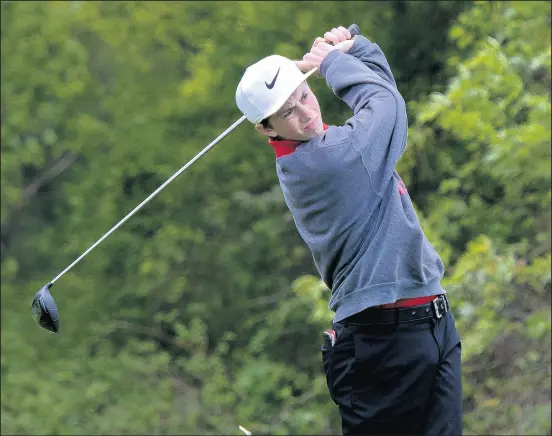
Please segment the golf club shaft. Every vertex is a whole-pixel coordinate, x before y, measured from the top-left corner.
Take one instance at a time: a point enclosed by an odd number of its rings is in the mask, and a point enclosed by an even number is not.
[[[217,143],[231,132],[247,118],[243,116],[235,122],[227,129],[200,152],[192,159],[174,174],[142,202],[91,246],[71,264],[49,283],[53,284],[61,277],[113,232],[160,192],[170,183],[200,158],[213,148]]]

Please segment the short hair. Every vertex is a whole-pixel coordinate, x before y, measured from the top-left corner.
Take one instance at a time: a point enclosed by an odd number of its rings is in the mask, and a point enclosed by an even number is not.
[[[269,118],[264,118],[260,123],[264,128],[268,128],[272,129],[272,125],[270,123]]]
[[[273,128],[269,120],[269,117],[267,117],[260,122],[261,125],[266,129],[266,128],[273,129]],[[286,139],[282,137],[278,135],[270,138],[273,140],[281,141]]]

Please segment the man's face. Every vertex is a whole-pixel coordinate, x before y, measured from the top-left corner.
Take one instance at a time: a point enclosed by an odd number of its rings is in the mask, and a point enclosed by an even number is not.
[[[290,140],[307,141],[324,132],[323,123],[319,105],[316,97],[312,92],[307,84],[303,82],[280,109],[276,113],[269,117],[271,128],[265,128],[261,125],[257,125],[256,128],[265,135],[270,137],[279,136]]]

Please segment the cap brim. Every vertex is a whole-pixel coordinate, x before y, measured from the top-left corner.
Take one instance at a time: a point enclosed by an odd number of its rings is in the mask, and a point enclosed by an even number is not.
[[[281,98],[272,105],[259,122],[263,120],[277,112],[285,103],[289,98],[295,91],[300,84],[301,84],[314,73],[319,69],[316,67],[306,73],[302,75],[302,80],[295,85],[289,92],[282,95]]]

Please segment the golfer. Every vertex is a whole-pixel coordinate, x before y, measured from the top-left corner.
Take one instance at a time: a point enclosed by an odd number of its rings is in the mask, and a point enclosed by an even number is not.
[[[320,348],[330,396],[339,407],[343,434],[397,434],[462,435],[461,342],[441,282],[444,271],[442,260],[424,235],[407,190],[395,167],[406,146],[408,125],[405,102],[398,90],[386,58],[379,47],[361,35],[353,37],[345,27],[338,27],[316,39],[310,51],[299,62],[275,55],[264,58],[246,70],[237,88],[236,99],[238,107],[259,132],[267,137],[276,154],[276,170],[285,200],[300,234],[311,250],[316,267],[331,293],[329,308],[335,312],[332,330],[327,330],[328,342]],[[327,126],[323,121],[318,101],[305,80],[316,71],[323,77],[336,96],[348,105],[353,113],[343,126]]]

